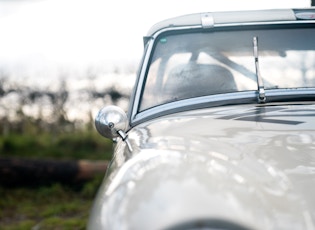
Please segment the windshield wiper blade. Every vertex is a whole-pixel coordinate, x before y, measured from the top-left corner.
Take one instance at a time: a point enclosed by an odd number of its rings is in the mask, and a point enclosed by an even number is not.
[[[263,80],[260,74],[259,63],[258,46],[258,37],[254,36],[256,37],[253,37],[253,45],[254,53],[255,63],[256,73],[258,89],[258,103],[264,103],[266,100],[264,84]]]

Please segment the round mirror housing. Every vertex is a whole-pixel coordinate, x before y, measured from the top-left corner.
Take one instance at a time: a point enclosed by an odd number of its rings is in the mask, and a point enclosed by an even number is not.
[[[127,129],[128,121],[126,113],[120,108],[116,106],[107,106],[100,110],[95,119],[95,125],[98,132],[103,136],[110,139],[115,138],[119,136],[119,131],[121,131],[125,132]]]

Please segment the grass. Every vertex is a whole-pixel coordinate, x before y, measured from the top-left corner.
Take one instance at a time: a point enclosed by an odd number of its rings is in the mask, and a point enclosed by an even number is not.
[[[48,186],[34,188],[28,187],[9,188],[0,186],[0,230],[19,230],[30,229],[35,230],[46,229],[50,230],[77,229],[85,229],[95,194],[102,181],[103,175],[99,175],[92,180],[79,187],[73,187],[62,185],[58,183]],[[36,159],[44,159],[48,158],[64,160],[77,160],[81,159],[94,160],[109,160],[111,157],[112,146],[111,141],[102,137],[94,131],[79,131],[75,133],[61,133],[57,135],[53,135],[48,133],[42,133],[38,135],[20,134],[18,133],[0,136],[0,157],[26,157]]]
[[[4,136],[0,136],[0,155],[3,156],[18,157],[41,158],[68,159],[78,159],[101,160],[109,160],[111,157],[111,151],[112,149],[111,140],[105,138],[94,132],[80,132],[59,134],[55,136],[48,133],[44,133],[36,136],[25,134],[12,134]]]
[[[36,189],[32,188],[13,188],[9,189],[0,187],[0,230],[17,230],[32,229],[36,230],[43,229],[85,229],[87,223],[89,212],[93,203],[93,199],[102,180],[102,175],[95,177],[95,178],[84,185],[82,189],[78,190],[58,184],[45,187],[41,187]]]

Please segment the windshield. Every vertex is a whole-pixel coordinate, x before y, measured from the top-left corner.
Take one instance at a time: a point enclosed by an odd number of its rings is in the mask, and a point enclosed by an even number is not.
[[[169,102],[196,97],[234,92],[257,90],[257,80],[253,47],[253,37],[258,37],[258,50],[260,73],[263,80],[265,89],[274,89],[315,87],[315,32],[314,28],[275,28],[277,29],[243,30],[219,31],[166,35],[158,38],[153,51],[142,96],[140,111]]]

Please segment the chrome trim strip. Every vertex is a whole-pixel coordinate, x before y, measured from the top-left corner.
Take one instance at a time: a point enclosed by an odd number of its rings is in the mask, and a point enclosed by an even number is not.
[[[266,89],[266,95],[269,97],[277,97],[294,96],[311,96],[315,98],[315,87],[313,88],[299,88],[289,89],[291,88],[285,89]]]
[[[144,111],[137,114],[133,121],[132,126],[136,125],[145,121],[162,116],[164,116],[172,113],[185,111],[193,109],[201,109],[207,107],[212,107],[229,105],[236,104],[257,104],[258,91],[245,91],[243,92],[239,92],[223,94],[204,96],[205,97],[192,98],[169,103],[157,106]],[[298,99],[303,98],[303,100],[310,99],[315,101],[315,87],[313,88],[285,89],[266,89],[266,97],[269,99],[265,102],[272,102],[284,100],[292,101],[294,99]]]
[[[137,114],[133,121],[132,125],[138,124],[146,120],[166,115],[171,113],[185,111],[185,110],[202,108],[206,107],[210,107],[226,105],[232,104],[257,103],[257,91],[246,91],[244,92],[239,92],[223,94],[211,95],[206,96],[202,97],[192,98],[187,99],[168,103],[164,104],[148,109]]]
[[[129,121],[131,126],[133,122],[133,119],[136,115],[140,106],[140,100],[142,91],[142,87],[144,87],[144,80],[146,73],[149,60],[151,51],[153,47],[153,42],[155,38],[152,37],[147,43],[148,46],[146,50],[145,51],[143,60],[141,66],[141,70],[140,68],[139,73],[136,82],[137,83],[134,94],[133,95],[133,99],[132,97],[130,101],[132,104],[133,105],[128,108],[131,109],[130,114],[130,116]]]

